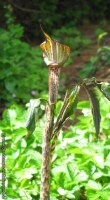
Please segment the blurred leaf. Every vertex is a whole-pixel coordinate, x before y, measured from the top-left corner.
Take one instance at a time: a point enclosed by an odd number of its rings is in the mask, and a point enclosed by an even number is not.
[[[103,39],[108,33],[107,32],[103,32],[99,34],[98,39],[98,43],[100,46],[100,44]]]
[[[63,196],[67,193],[66,192],[63,188],[58,188],[58,190],[57,190],[60,195]]]
[[[13,139],[14,143],[17,143],[21,138],[27,134],[26,128],[20,127],[19,128],[15,128],[14,131],[14,133],[13,133],[11,138]]]
[[[94,190],[87,190],[87,196],[89,199],[90,200],[98,200],[100,195],[101,194],[97,194],[99,193],[92,191]]]
[[[103,169],[104,167],[104,159],[102,155],[94,155],[93,159],[98,167]]]
[[[74,169],[72,164],[70,164],[68,163],[66,167],[67,167],[67,173],[69,177],[68,178],[72,181],[73,181],[75,176],[74,172],[73,168]]]
[[[101,184],[96,181],[90,180],[89,179],[87,186],[89,188],[95,190],[101,190],[102,188]]]

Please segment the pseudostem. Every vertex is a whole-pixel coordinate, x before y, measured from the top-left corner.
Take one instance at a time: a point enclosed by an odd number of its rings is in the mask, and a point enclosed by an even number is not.
[[[50,174],[51,160],[51,156],[50,141],[53,129],[54,121],[54,109],[55,103],[57,100],[58,91],[59,79],[60,68],[58,67],[53,66],[49,66],[49,103],[46,108],[46,121],[45,132],[43,138],[42,155],[42,163],[41,180],[41,187],[40,200],[49,200],[50,186]]]
[[[67,59],[70,53],[70,49],[68,46],[64,45],[61,44],[51,38],[48,34],[44,32],[42,28],[41,29],[45,38],[45,40],[40,46],[43,52],[43,54],[44,60],[49,68],[49,101],[46,110],[46,122],[45,131],[43,137],[42,156],[42,162],[41,179],[41,183],[40,200],[48,200],[50,199],[49,195],[50,191],[50,177],[51,157],[51,138],[53,130],[54,124],[54,113],[55,105],[57,101],[58,92],[59,82],[60,69],[63,65]]]

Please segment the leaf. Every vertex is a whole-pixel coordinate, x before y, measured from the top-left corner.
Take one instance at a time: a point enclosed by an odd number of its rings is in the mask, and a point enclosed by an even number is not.
[[[79,92],[80,87],[77,83],[77,85],[75,85],[73,90],[70,94],[69,91],[67,91],[63,104],[61,108],[55,124],[54,123],[53,131],[51,137],[51,154],[52,154],[55,148],[58,136],[59,136],[59,132],[63,125],[66,120],[73,114],[74,114],[74,111],[76,107],[76,98]]]
[[[50,195],[50,200],[59,200],[55,197]]]
[[[87,191],[87,196],[89,200],[98,200],[100,196],[100,194],[96,192],[93,191],[95,190],[90,190],[92,189],[88,190]]]
[[[102,189],[102,185],[100,184],[101,183],[93,180],[89,180],[87,184],[87,187],[91,189],[96,191],[97,190],[101,190]]]
[[[102,153],[101,155],[97,155],[97,154],[93,156],[93,160],[96,166],[97,166],[102,169],[104,168],[104,159]]]
[[[89,84],[86,84],[85,87],[90,100],[92,112],[93,116],[94,124],[96,132],[96,133],[97,138],[100,130],[100,122],[101,118],[100,111],[99,99],[98,94],[98,90],[97,86],[93,83]]]
[[[74,166],[71,164],[69,163],[68,162],[66,166],[67,170],[67,176],[69,180],[74,181],[74,178],[75,176],[73,172],[74,170]]]
[[[63,196],[66,194],[66,190],[64,190],[64,189],[60,187],[61,188],[57,188],[59,189],[57,190],[60,195]]]
[[[79,92],[80,87],[79,85],[75,85],[74,88],[71,93],[68,91],[66,93],[64,101],[59,113],[55,124],[54,127],[54,131],[57,130],[59,130],[66,120],[67,119],[72,115],[74,114],[74,110],[75,110],[77,104],[76,99],[77,96]]]
[[[12,127],[15,122],[15,120],[17,115],[16,111],[12,108],[5,110],[3,114],[3,117],[8,125],[11,127]]]
[[[40,101],[38,100],[30,100],[29,114],[26,122],[26,127],[28,131],[29,134],[33,133],[35,129],[36,125],[36,107],[38,107],[40,103]]]
[[[100,192],[100,196],[101,196],[103,200],[110,200],[110,190],[103,190]]]
[[[108,33],[106,32],[102,32],[98,37],[98,42],[99,46],[102,40]]]

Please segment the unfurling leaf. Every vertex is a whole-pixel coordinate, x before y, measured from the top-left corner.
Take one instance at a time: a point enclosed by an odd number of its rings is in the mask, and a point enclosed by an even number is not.
[[[43,52],[43,55],[45,63],[49,66],[50,65],[55,65],[62,66],[66,61],[70,53],[70,48],[68,46],[61,44],[57,41],[52,39],[48,34],[43,31],[43,28],[42,31],[45,37],[46,41],[43,42],[40,46]]]
[[[75,84],[74,88],[71,93],[68,91],[67,92],[65,96],[65,98],[63,104],[61,108],[55,124],[54,127],[54,131],[56,132],[57,130],[61,130],[60,129],[66,120],[73,114],[74,114],[74,109],[75,109],[77,104],[76,99],[79,92],[80,86],[76,85]]]
[[[92,84],[85,85],[85,88],[89,97],[91,104],[92,111],[94,123],[95,128],[96,132],[96,133],[97,138],[100,130],[100,122],[101,118],[100,111],[99,99],[98,94],[98,89],[95,83],[90,83]]]
[[[74,110],[76,107],[76,99],[79,92],[80,87],[79,85],[75,85],[73,91],[70,93],[68,90],[65,96],[65,98],[62,106],[59,113],[55,124],[54,123],[53,131],[51,137],[51,157],[52,155],[56,145],[57,139],[59,135],[59,132],[63,125],[66,120],[73,114],[74,114]]]

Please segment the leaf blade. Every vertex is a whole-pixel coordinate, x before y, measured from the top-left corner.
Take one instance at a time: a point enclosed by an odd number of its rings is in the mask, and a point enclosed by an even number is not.
[[[63,104],[58,115],[56,122],[54,126],[54,128],[53,133],[55,130],[55,132],[59,131],[62,126],[67,119],[74,113],[74,109],[76,108],[77,103],[76,101],[78,93],[79,93],[80,87],[79,85],[75,85],[74,88],[70,94],[69,91],[67,91],[65,96]]]
[[[36,125],[36,108],[40,103],[40,101],[34,100],[30,100],[29,111],[29,112],[26,123],[26,127],[29,134],[33,133],[35,129]]]
[[[96,85],[97,84],[90,83],[92,84],[86,85],[85,84],[85,88],[87,92],[91,105],[92,112],[94,123],[95,128],[96,132],[96,136],[98,139],[98,137],[100,130],[100,120],[101,122],[100,107],[98,93],[98,89]]]

